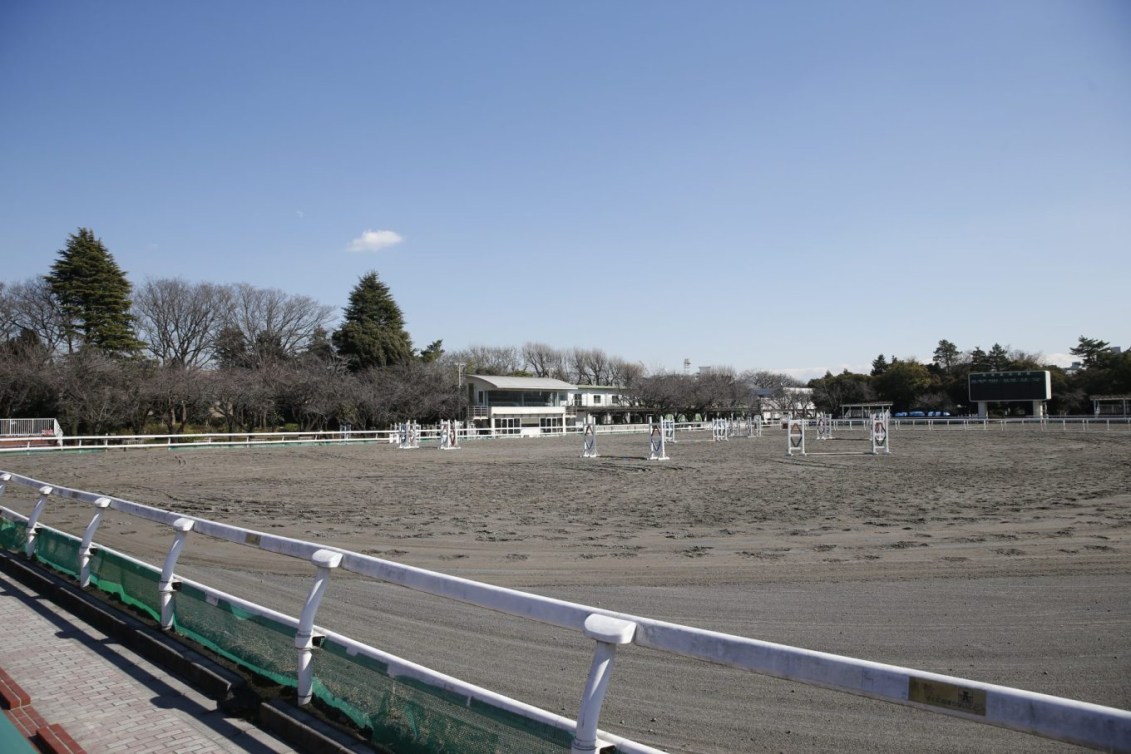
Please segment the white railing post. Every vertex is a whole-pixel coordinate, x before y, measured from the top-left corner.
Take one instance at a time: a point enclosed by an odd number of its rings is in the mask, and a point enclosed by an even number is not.
[[[631,643],[636,629],[636,623],[598,614],[590,614],[584,622],[584,635],[596,641],[594,656],[585,688],[582,695],[575,735],[571,745],[571,754],[588,754],[598,751],[597,732],[601,708],[615,660],[616,646]]]
[[[0,496],[2,496],[5,490],[6,484],[11,478],[11,474],[6,472],[0,475]]]
[[[80,586],[84,588],[88,587],[90,582],[90,562],[93,552],[92,545],[96,530],[105,511],[111,503],[110,498],[100,497],[94,503],[96,510],[85,530],[83,539],[79,550],[80,564]]]
[[[38,525],[38,520],[46,504],[48,497],[54,489],[50,485],[45,485],[39,488],[39,497],[27,522],[25,553],[28,558],[32,557],[35,549],[36,529]]]
[[[171,630],[173,623],[174,613],[172,600],[175,587],[174,569],[180,554],[185,544],[188,533],[192,530],[195,522],[191,519],[185,518],[178,518],[171,524],[175,532],[174,540],[166,556],[163,566],[159,588],[159,594],[161,610],[161,626],[163,630]]]
[[[300,706],[308,704],[312,698],[313,674],[311,665],[314,643],[314,618],[329,581],[331,569],[338,567],[342,559],[342,553],[323,549],[315,552],[310,559],[317,568],[314,582],[308,595],[301,614],[295,637],[295,646],[298,651],[297,701]]]

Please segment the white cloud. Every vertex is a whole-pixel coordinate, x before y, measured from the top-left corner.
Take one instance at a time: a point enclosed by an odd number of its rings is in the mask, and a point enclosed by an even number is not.
[[[390,230],[367,230],[352,241],[346,249],[351,252],[375,252],[401,243],[405,239],[399,234]]]

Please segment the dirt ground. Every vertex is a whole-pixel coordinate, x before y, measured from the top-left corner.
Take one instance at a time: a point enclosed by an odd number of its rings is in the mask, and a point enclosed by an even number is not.
[[[645,435],[598,436],[598,459],[580,459],[580,438],[476,440],[457,451],[403,450],[384,444],[0,455],[0,468],[51,482],[348,549],[469,578],[587,604],[772,641],[1131,709],[1131,431],[1012,428],[1006,430],[893,430],[891,456],[867,456],[864,432],[838,432],[830,442],[807,437],[808,457],[786,458],[784,431],[716,443],[705,433],[679,433],[666,461],[649,461]],[[1021,734],[628,647],[619,654],[600,726],[674,752],[807,751],[1066,751],[1074,748]],[[562,714],[575,715],[593,646],[573,634],[336,573],[317,622],[366,643]],[[313,570],[304,563],[195,536],[182,555],[183,574],[296,616]],[[112,512],[98,531],[103,544],[158,563],[171,538],[167,532]],[[88,507],[57,501],[44,521],[80,535],[90,513]],[[27,513],[33,498],[9,491],[2,504]]]

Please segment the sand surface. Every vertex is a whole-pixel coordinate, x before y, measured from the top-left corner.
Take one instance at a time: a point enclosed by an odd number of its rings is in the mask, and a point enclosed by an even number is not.
[[[581,459],[578,437],[467,441],[459,451],[401,450],[384,444],[185,450],[158,450],[0,456],[0,468],[39,479],[357,551],[456,575],[616,610],[778,642],[1131,709],[1131,431],[1010,429],[1004,430],[894,430],[891,456],[870,456],[863,432],[838,432],[832,441],[806,440],[811,456],[786,458],[784,431],[715,444],[708,433],[680,433],[667,461],[649,463],[644,435],[598,436],[599,459]],[[1021,734],[628,647],[619,654],[601,727],[675,752],[804,751],[1066,751],[1074,748]],[[338,573],[317,622],[366,643],[562,714],[575,716],[592,643],[565,632]],[[296,616],[313,572],[307,564],[197,536],[182,555],[183,574]],[[98,541],[157,564],[168,546],[169,534],[112,512],[100,527]],[[88,507],[59,502],[47,510],[44,522],[80,534],[89,516]],[[4,504],[27,513],[33,498],[7,493]]]

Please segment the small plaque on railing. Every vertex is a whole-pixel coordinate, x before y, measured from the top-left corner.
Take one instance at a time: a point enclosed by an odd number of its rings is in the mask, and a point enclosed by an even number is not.
[[[248,532],[245,537],[245,544],[258,547],[261,543],[261,534]]]
[[[908,700],[914,702],[945,709],[981,716],[986,716],[986,691],[938,681],[909,677]]]

